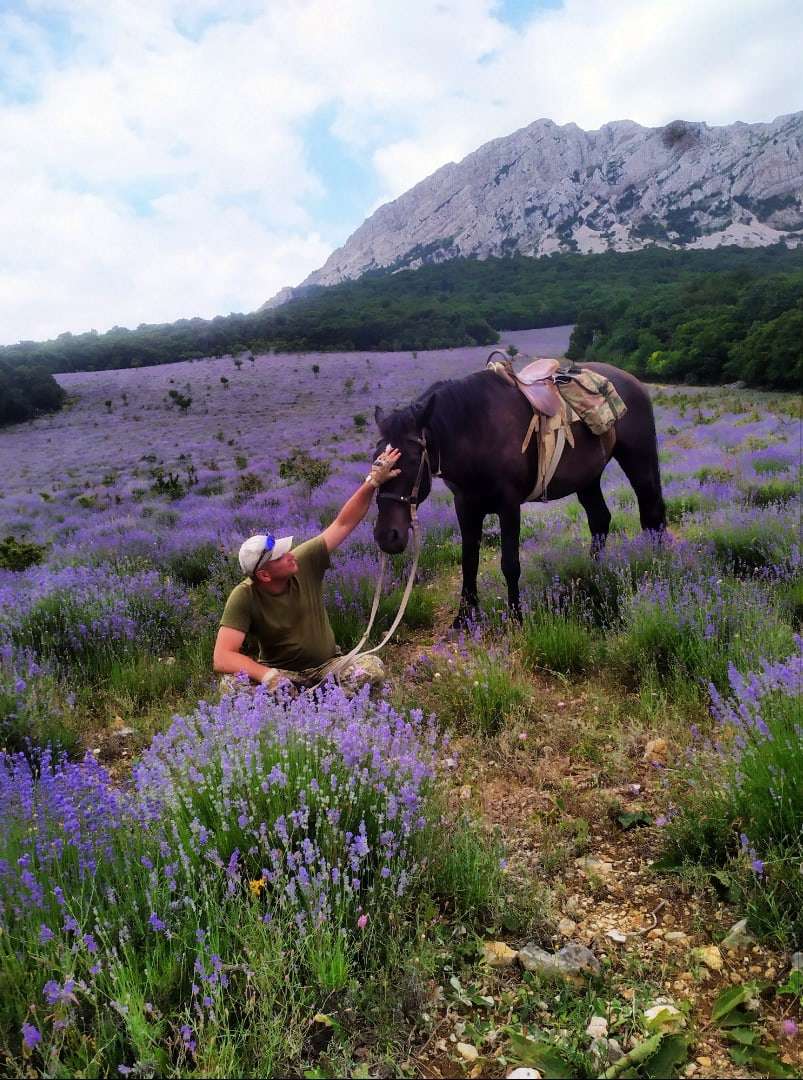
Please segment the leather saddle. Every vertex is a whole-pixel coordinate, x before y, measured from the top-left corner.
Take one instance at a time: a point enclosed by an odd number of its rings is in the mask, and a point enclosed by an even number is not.
[[[557,415],[561,410],[562,401],[555,382],[555,376],[560,369],[560,365],[557,359],[542,358],[534,360],[517,373],[513,369],[511,359],[496,349],[503,358],[503,362],[492,363],[492,358],[496,353],[491,353],[488,359],[488,365],[498,374],[520,390],[530,403],[535,411],[549,417]]]

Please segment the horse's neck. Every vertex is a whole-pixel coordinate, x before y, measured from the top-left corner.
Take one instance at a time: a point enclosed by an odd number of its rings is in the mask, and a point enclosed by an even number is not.
[[[483,413],[481,401],[475,401],[472,395],[468,395],[460,404],[459,423],[461,430],[457,432],[454,420],[448,416],[449,402],[442,397],[437,397],[429,423],[431,435],[432,455],[435,460],[435,472],[446,480],[450,480],[450,469],[456,472],[458,468],[457,453],[457,444],[465,426],[473,430],[478,430],[482,420]]]

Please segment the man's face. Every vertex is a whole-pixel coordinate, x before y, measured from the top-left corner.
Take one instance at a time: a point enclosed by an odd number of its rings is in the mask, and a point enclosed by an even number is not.
[[[256,574],[257,580],[279,582],[287,580],[298,571],[298,563],[295,554],[291,551],[277,559],[265,562]]]

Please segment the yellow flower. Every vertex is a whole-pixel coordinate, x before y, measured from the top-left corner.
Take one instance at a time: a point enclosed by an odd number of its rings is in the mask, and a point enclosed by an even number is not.
[[[263,877],[249,882],[249,887],[253,896],[258,897],[260,893],[267,883]]]

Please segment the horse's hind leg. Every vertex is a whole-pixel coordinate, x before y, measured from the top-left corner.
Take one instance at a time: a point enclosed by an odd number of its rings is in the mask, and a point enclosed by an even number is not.
[[[601,490],[600,475],[589,484],[577,493],[578,500],[586,513],[592,540],[591,553],[594,557],[598,556],[605,546],[610,528],[611,515]]]
[[[662,493],[659,465],[655,442],[648,448],[635,450],[617,442],[613,454],[623,470],[635,492],[637,498],[642,529],[663,533],[666,528],[666,511]]]

